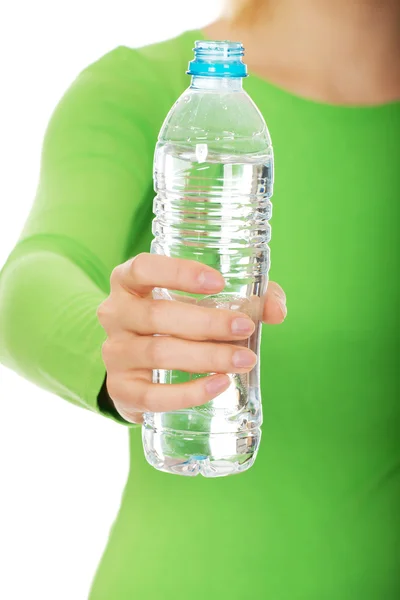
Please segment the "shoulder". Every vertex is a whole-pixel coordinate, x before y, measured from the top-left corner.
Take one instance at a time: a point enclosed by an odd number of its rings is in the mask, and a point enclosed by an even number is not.
[[[125,46],[117,47],[84,69],[74,83],[87,86],[91,84],[120,86],[121,91],[137,88],[146,88],[157,89],[157,96],[168,96],[168,102],[174,102],[177,97],[189,84],[188,77],[186,73],[188,63],[191,57],[191,51],[196,33],[186,32],[178,37],[139,48],[132,48]]]
[[[78,128],[81,132],[96,128],[114,130],[118,129],[126,135],[133,126],[152,138],[157,134],[168,111],[189,83],[186,71],[196,33],[187,32],[175,38],[140,48],[118,47],[109,52],[82,70],[64,94],[54,111],[47,130],[47,140],[61,132],[69,138]]]

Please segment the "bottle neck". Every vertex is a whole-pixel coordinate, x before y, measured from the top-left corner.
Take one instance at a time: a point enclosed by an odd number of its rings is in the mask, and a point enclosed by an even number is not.
[[[240,77],[218,77],[196,76],[192,76],[190,88],[194,89],[203,90],[222,91],[229,92],[241,91],[243,88],[243,79]]]

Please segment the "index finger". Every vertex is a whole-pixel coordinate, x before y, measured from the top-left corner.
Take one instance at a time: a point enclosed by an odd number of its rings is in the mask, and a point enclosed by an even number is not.
[[[155,287],[163,288],[191,293],[217,293],[223,290],[225,283],[224,279],[218,271],[197,261],[169,257],[146,253],[142,253],[116,268],[111,277],[111,285],[116,283],[123,286],[128,292],[143,296],[148,296]]]

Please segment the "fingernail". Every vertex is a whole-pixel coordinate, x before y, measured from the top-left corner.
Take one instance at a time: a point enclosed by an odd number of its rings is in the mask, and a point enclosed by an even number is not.
[[[282,313],[284,318],[285,318],[287,314],[286,297],[285,292],[281,289],[274,291],[274,295],[277,301]]]
[[[198,282],[203,289],[210,290],[221,290],[223,287],[223,282],[222,277],[217,273],[210,271],[202,271],[198,278]]]
[[[286,301],[284,298],[280,297],[278,299],[279,306],[283,315],[283,318],[286,318],[287,314],[287,310]]]
[[[213,377],[208,380],[205,386],[207,393],[213,396],[217,395],[223,391],[229,386],[230,382],[229,377],[225,375],[220,375],[222,376]]]
[[[253,321],[247,318],[240,317],[233,320],[231,325],[231,329],[232,333],[236,335],[245,334],[251,334],[254,330],[255,327]]]
[[[275,297],[283,316],[283,318],[286,318],[287,312],[286,300],[286,296],[283,290],[279,289],[280,290],[275,290],[273,293]]]
[[[257,359],[256,355],[250,351],[242,350],[235,352],[232,359],[233,364],[235,367],[242,368],[252,367],[256,365]]]
[[[283,289],[278,286],[275,286],[273,290],[273,294],[278,298],[283,300],[282,301],[286,303],[286,295]]]

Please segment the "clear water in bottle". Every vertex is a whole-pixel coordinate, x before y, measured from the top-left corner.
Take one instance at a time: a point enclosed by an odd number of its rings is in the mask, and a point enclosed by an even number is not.
[[[270,136],[262,116],[242,87],[246,69],[242,61],[243,47],[239,42],[196,42],[194,61],[188,65],[193,82],[171,110],[161,130],[155,154],[154,169],[155,190],[152,253],[200,261],[220,271],[227,284],[222,293],[212,296],[189,295],[175,290],[155,289],[153,297],[173,301],[188,302],[217,309],[221,308],[245,312],[255,321],[256,327],[252,336],[241,344],[250,348],[259,356],[261,328],[260,321],[268,276],[271,203],[273,180],[273,157]],[[207,478],[238,473],[248,469],[254,462],[260,442],[262,417],[258,363],[249,374],[230,374],[231,386],[208,404],[189,409],[164,413],[145,413],[143,429],[143,441],[146,458],[156,468],[167,472],[190,476],[201,474]],[[206,375],[179,371],[155,370],[152,381],[160,384],[181,383]]]

